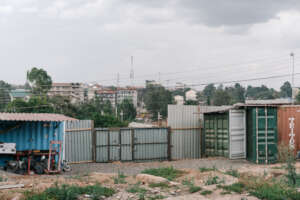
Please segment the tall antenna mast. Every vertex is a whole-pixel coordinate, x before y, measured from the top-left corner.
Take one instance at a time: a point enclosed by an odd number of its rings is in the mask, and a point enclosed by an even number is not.
[[[134,63],[133,64],[134,60],[133,62],[133,56],[131,56],[131,67],[130,76],[131,84],[132,88],[134,85],[134,71],[133,67]]]

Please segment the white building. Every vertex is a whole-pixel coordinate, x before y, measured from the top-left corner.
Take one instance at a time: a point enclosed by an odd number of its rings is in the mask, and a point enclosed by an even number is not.
[[[48,96],[61,96],[69,98],[71,103],[76,103],[83,102],[85,98],[85,91],[81,83],[53,83],[51,88],[48,92]]]
[[[184,97],[179,95],[175,95],[177,96],[174,96],[174,99],[177,105],[183,105],[184,103]]]
[[[187,91],[185,94],[186,100],[198,101],[197,100],[197,92],[196,91],[191,89],[192,90]]]
[[[103,89],[96,91],[96,93],[97,97],[98,97],[104,101],[110,101],[111,104],[114,108],[116,105],[116,101],[118,105],[119,103],[120,105],[123,101],[123,100],[127,99],[131,100],[134,106],[137,107],[138,96],[136,88],[119,88],[115,90],[107,89]]]

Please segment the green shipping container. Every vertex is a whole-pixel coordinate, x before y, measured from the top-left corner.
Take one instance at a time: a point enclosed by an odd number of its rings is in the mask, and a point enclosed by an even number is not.
[[[227,110],[221,110],[217,112],[205,113],[204,116],[205,151],[205,156],[219,156],[226,157],[232,159],[246,159],[246,125],[245,123],[246,119],[245,109],[233,109],[231,108]]]
[[[228,112],[224,112],[226,113],[211,113],[205,114],[204,118],[205,124],[204,122],[205,136],[205,152],[206,156],[219,156],[228,157],[229,153],[229,133],[229,122],[228,118],[229,118]]]
[[[273,107],[248,107],[247,110],[247,159],[253,162],[262,164],[275,163],[278,157],[277,143],[278,139],[277,130],[277,108]]]

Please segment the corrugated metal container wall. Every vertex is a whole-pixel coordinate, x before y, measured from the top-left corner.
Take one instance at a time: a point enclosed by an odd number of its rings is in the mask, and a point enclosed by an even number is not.
[[[282,106],[278,108],[278,138],[279,144],[283,143],[284,144],[290,146],[290,148],[295,150],[295,154],[296,153],[300,150],[300,106],[294,105],[296,106]]]
[[[0,142],[7,142],[16,143],[16,147],[17,151],[36,150],[49,150],[50,141],[54,140],[58,140],[63,141],[64,127],[62,122],[4,122],[6,123],[0,122],[1,126],[3,127],[3,125],[11,128],[12,129],[4,133],[0,134]],[[5,131],[5,128],[0,129]]]
[[[72,121],[66,122],[65,129],[65,140],[64,144],[65,148],[65,160],[68,162],[89,162],[93,160],[92,155],[92,121],[90,120],[80,120],[76,121]]]
[[[201,158],[201,140],[202,142],[201,135],[201,118],[203,118],[203,114],[200,114],[199,110],[199,106],[191,105],[168,105],[168,126],[171,127],[172,134],[171,135],[171,143],[172,147],[171,154],[172,159],[176,160],[179,159],[192,159]]]
[[[277,108],[273,107],[248,107],[247,110],[247,159],[253,162],[258,163],[276,163],[278,155],[277,148],[278,135],[277,132]]]
[[[64,129],[64,122],[23,122],[5,121],[0,122],[0,131],[4,131],[0,135],[0,142],[9,143],[16,143],[16,147],[17,151],[38,150],[49,150],[50,141],[54,140],[58,140],[63,141]],[[0,165],[4,165],[4,161],[7,160],[12,159],[12,156],[5,157],[1,156],[0,159]]]

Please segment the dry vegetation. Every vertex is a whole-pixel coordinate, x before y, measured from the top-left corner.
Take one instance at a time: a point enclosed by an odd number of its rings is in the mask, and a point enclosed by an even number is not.
[[[243,199],[252,200],[258,199],[275,200],[279,200],[283,199],[292,200],[300,199],[300,193],[297,184],[292,184],[289,180],[289,173],[286,167],[288,164],[288,159],[285,163],[273,165],[251,165],[251,170],[246,171],[242,168],[238,170],[222,170],[215,167],[211,168],[187,169],[176,169],[172,167],[150,168],[145,170],[140,174],[133,176],[126,175],[121,172],[115,174],[93,173],[86,173],[79,175],[71,176],[67,175],[51,176],[20,176],[9,174],[4,174],[1,178],[1,185],[8,184],[18,184],[22,183],[26,186],[20,189],[0,190],[0,199],[6,200],[15,198],[15,200],[60,200],[83,199],[129,199],[136,200],[151,199],[149,200],[162,199],[177,200],[184,199],[222,199],[239,200]],[[294,164],[296,175],[300,170],[300,163]]]

